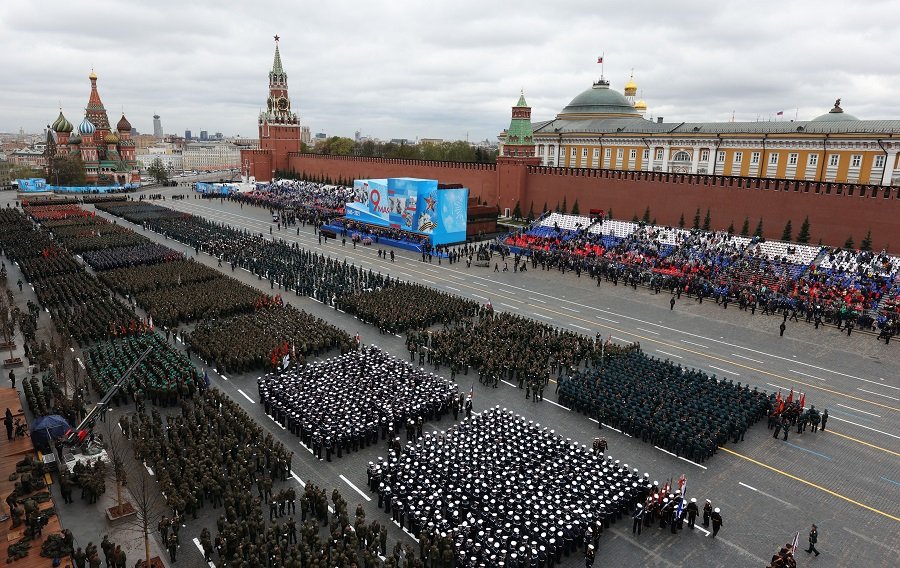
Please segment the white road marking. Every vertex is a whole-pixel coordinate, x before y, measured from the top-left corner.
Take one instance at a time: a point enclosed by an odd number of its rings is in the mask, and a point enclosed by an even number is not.
[[[586,331],[592,331],[588,328],[577,324],[570,323],[569,325],[576,328]]]
[[[766,383],[767,385],[783,390],[787,391],[789,390],[788,388],[777,385],[770,383]]]
[[[228,379],[224,374],[220,374],[220,376],[223,380],[228,381]]]
[[[793,369],[789,369],[789,372],[797,373],[797,374],[814,379],[825,382],[825,379],[815,376],[804,373]]]
[[[499,305],[501,305],[511,309],[520,309],[516,306],[515,306],[500,302]]]
[[[759,490],[754,487],[748,485],[742,482],[739,482],[739,485],[743,486],[755,492],[756,492]]]
[[[484,300],[488,300],[488,298],[476,294],[472,294],[473,297],[476,297]]]
[[[581,311],[573,308],[571,308],[564,306],[557,306],[561,309],[562,309],[576,313],[581,313]]]
[[[571,411],[570,409],[558,403],[548,399],[546,399],[546,402],[548,402],[554,405],[567,411]]]
[[[877,414],[876,414],[851,407],[841,404],[837,404],[837,406],[857,412],[880,418],[882,416]]]
[[[424,278],[420,278],[421,281],[424,282],[431,284],[435,284],[435,282]]]
[[[302,486],[300,487],[305,487],[306,483],[292,470],[291,469],[290,473],[293,478]]]
[[[705,529],[701,526],[699,525],[695,525],[695,528],[702,532],[707,536],[708,536],[712,533],[710,531]]]
[[[342,474],[340,474],[339,477],[367,501],[371,501],[371,498],[362,491],[353,483]]]
[[[534,313],[533,315],[547,319],[552,321],[553,319],[552,317],[537,313]]]
[[[273,417],[272,416],[267,414],[266,416],[267,416],[277,425],[281,428],[281,429],[286,430],[286,427],[277,422],[277,420]]]
[[[447,286],[445,285],[446,288],[452,290],[456,291],[457,292],[461,292],[461,290],[457,288],[451,286]]]
[[[857,390],[871,394],[887,398],[892,400],[899,401],[900,401],[900,398],[895,397],[871,391],[860,388],[857,389]]]
[[[155,474],[153,470],[145,463],[143,463],[144,466],[150,476],[155,476]]]
[[[81,368],[84,369],[86,368],[84,364],[80,358],[76,358],[76,360]]]
[[[679,459],[685,461],[705,470],[709,469],[707,467],[690,460],[681,456],[678,456]]]
[[[847,423],[866,429],[892,437],[900,440],[900,436],[892,434],[866,426],[844,419],[837,417],[832,416],[833,419]]]
[[[505,380],[501,380],[501,382],[511,387],[516,388],[517,388],[517,386]]]
[[[237,389],[240,394],[250,402],[255,404],[256,402],[241,389]]]
[[[529,300],[544,304],[548,303],[547,302],[543,300],[538,299],[531,297],[529,297]]]
[[[668,356],[673,357],[680,359],[683,359],[683,357],[679,355],[675,355],[665,351],[657,349],[656,351],[659,353],[661,353]]]
[[[709,366],[710,368],[718,370],[727,373],[737,376],[740,376],[740,374],[736,372],[728,370],[718,367],[710,365]]]
[[[676,454],[675,454],[664,449],[658,446],[653,446],[657,449],[671,456],[676,457],[677,457]]]
[[[625,339],[611,335],[610,338],[616,341],[618,341],[628,343],[629,341]]]
[[[682,343],[693,345],[704,349],[709,349],[709,347],[705,345],[686,340],[681,340]]]
[[[202,546],[198,538],[194,537],[196,538],[193,538],[193,542],[196,546],[202,555],[204,555],[205,554]],[[211,561],[207,563],[210,567],[211,568],[216,568],[216,565]]]
[[[513,295],[517,294],[516,292],[510,291],[501,288],[497,288],[499,292],[508,294]]]
[[[601,316],[594,316],[601,320],[610,322],[611,323],[618,324],[620,323],[616,320],[612,320],[612,319]]]
[[[649,333],[656,335],[659,335],[659,332],[649,330],[644,328],[638,327],[636,327],[636,329],[644,332]]]
[[[736,357],[754,362],[760,364],[764,364],[764,362],[760,360],[751,358],[741,355],[733,353],[731,355]]]

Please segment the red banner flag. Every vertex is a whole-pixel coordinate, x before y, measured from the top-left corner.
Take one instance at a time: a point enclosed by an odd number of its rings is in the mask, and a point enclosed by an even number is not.
[[[598,64],[602,64],[603,62],[603,58],[604,57],[600,56],[597,61]]]
[[[793,394],[794,396],[793,389],[791,388],[790,392],[786,400],[787,405],[788,404],[791,404],[793,400]]]

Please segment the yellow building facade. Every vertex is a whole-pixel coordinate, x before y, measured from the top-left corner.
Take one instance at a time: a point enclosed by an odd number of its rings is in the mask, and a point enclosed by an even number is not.
[[[550,166],[702,174],[900,186],[900,120],[861,120],[843,111],[838,100],[830,111],[808,121],[669,123],[644,119],[648,105],[636,99],[637,86],[631,78],[622,93],[609,88],[609,83],[602,79],[573,99],[553,120],[533,122],[535,153],[543,165]],[[502,146],[506,132],[499,136]]]

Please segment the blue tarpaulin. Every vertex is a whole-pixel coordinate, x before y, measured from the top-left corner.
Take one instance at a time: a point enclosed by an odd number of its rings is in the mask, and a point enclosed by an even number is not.
[[[63,437],[71,428],[68,422],[62,417],[58,415],[49,415],[40,417],[33,421],[30,427],[32,442],[35,447],[47,452],[52,451],[53,440]]]

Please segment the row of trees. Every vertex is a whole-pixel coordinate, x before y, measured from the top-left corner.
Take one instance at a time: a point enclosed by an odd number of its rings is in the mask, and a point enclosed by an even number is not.
[[[463,141],[437,143],[425,143],[413,144],[389,142],[377,142],[370,140],[358,141],[345,137],[333,136],[317,143],[312,151],[319,154],[411,159],[441,161],[491,163],[496,161],[497,151],[473,146]]]

